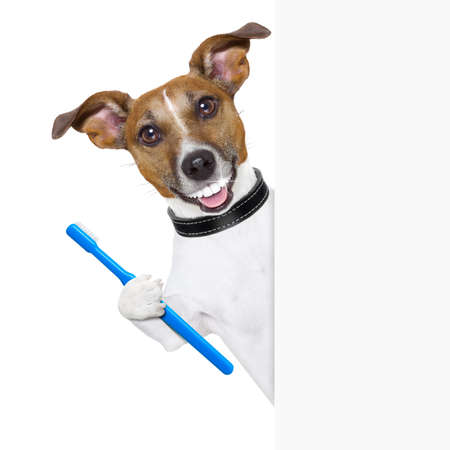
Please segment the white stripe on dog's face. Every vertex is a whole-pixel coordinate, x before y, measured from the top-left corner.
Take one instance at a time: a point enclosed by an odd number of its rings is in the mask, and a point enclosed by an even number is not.
[[[174,120],[184,135],[188,135],[187,130],[184,123],[179,116],[176,111],[176,109],[174,105],[167,95],[166,90],[165,88],[163,91],[163,97],[166,105]]]

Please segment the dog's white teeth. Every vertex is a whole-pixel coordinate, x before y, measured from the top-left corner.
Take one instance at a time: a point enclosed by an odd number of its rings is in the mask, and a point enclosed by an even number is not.
[[[192,193],[194,194],[189,195],[189,197],[193,198],[197,198],[202,196],[202,192],[201,190],[199,191]]]
[[[211,185],[210,188],[213,194],[214,194],[218,193],[221,189],[220,185],[218,184],[220,183],[215,183]]]
[[[221,178],[217,184],[219,185],[219,188],[221,188],[227,185],[227,184],[229,180],[229,177],[228,179],[224,178],[222,178],[222,180]]]
[[[223,187],[227,185],[229,178],[227,179],[222,178],[217,182],[213,183],[198,191],[194,193],[189,195],[189,197],[194,198],[209,197],[213,195],[218,193]]]
[[[208,186],[206,186],[203,190],[203,196],[206,197],[211,197],[209,196],[213,195],[213,193],[212,189]]]

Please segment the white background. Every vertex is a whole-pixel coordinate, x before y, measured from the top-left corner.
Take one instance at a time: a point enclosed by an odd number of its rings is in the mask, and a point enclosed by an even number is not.
[[[140,175],[127,151],[99,150],[85,136],[71,130],[59,141],[50,140],[53,118],[76,107],[90,95],[100,90],[119,89],[135,97],[187,71],[191,54],[202,41],[212,35],[235,30],[249,21],[257,21],[273,30],[275,18],[272,1],[183,2],[111,1],[17,2],[1,5],[2,72],[1,119],[2,136],[1,191],[3,220],[1,237],[2,291],[0,305],[1,379],[0,390],[0,448],[7,449],[176,449],[273,448],[273,408],[219,339],[211,339],[237,366],[231,377],[224,376],[188,347],[169,354],[121,317],[116,307],[121,283],[65,235],[65,228],[73,221],[82,221],[99,236],[102,247],[130,271],[165,278],[169,272],[173,229],[166,214],[166,204]],[[246,127],[250,161],[262,170],[271,185],[274,181],[274,38],[252,42],[249,57],[252,74],[235,98]]]
[[[277,95],[278,103],[277,156],[277,448],[282,450],[303,449],[349,450],[450,449],[450,147],[450,14],[448,1],[326,1],[279,2],[277,62]]]
[[[49,140],[54,115],[73,108],[94,91],[119,88],[135,96],[187,70],[187,62],[196,45],[209,35],[233,29],[253,19],[277,31],[277,153],[277,445],[279,449],[449,449],[450,219],[449,213],[450,169],[449,13],[445,1],[314,2],[284,2],[276,29],[271,4],[259,2],[140,2],[15,3],[2,7],[2,122],[2,295],[0,305],[1,368],[0,377],[1,448],[178,448],[272,448],[272,408],[238,366],[235,375],[225,378],[187,348],[170,355],[123,320],[116,311],[119,282],[66,238],[64,228],[72,220],[82,220],[100,235],[103,246],[130,270],[165,277],[169,268],[171,230],[165,215],[165,205],[140,176],[126,152],[97,150],[85,137],[72,131],[57,143]],[[274,38],[252,44],[250,59],[252,74],[236,99],[246,125],[251,158],[273,185],[274,98],[273,94]],[[218,339],[213,342],[226,352]]]

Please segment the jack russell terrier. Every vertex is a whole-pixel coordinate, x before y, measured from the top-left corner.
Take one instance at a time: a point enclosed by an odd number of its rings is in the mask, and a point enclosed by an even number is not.
[[[267,38],[271,31],[256,23],[249,23],[236,31],[207,38],[193,53],[188,74],[176,78],[134,100],[128,94],[117,91],[107,91],[94,94],[72,111],[59,115],[54,122],[52,135],[54,139],[61,138],[70,127],[87,134],[90,140],[100,148],[127,149],[133,157],[142,175],[167,199],[170,217],[175,228],[172,269],[164,290],[161,282],[146,275],[139,276],[126,284],[119,298],[119,311],[146,334],[161,343],[168,352],[177,349],[186,342],[158,318],[165,314],[162,298],[203,336],[213,333],[219,335],[272,403],[274,393],[273,352],[273,193],[265,184],[259,171],[248,163],[244,127],[233,101],[234,95],[249,76],[249,64],[246,56],[252,39]]]

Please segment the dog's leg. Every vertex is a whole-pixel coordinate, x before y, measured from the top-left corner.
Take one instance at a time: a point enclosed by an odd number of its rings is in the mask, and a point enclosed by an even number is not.
[[[174,351],[183,345],[186,341],[159,319],[164,313],[165,304],[160,302],[163,298],[162,287],[162,282],[159,280],[153,280],[150,275],[140,275],[127,283],[122,290],[119,300],[119,310],[123,316],[131,321],[138,328],[146,334],[157,341],[162,344],[167,351]],[[185,301],[179,296],[170,296],[170,305],[174,307],[175,311],[180,315],[203,336],[207,335],[209,331],[207,331],[201,322],[201,314],[193,309],[193,303]]]

